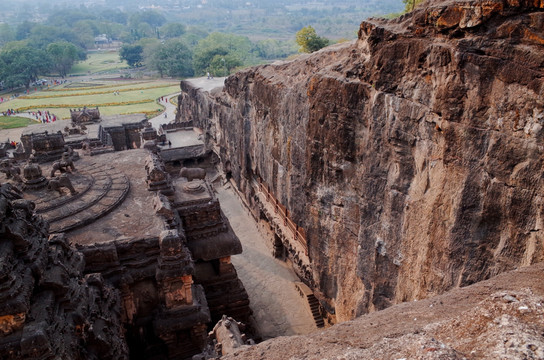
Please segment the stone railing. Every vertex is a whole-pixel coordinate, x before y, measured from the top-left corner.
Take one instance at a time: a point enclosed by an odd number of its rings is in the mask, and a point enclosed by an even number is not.
[[[308,250],[306,234],[305,229],[299,226],[291,219],[289,210],[277,200],[271,191],[269,186],[262,180],[259,176],[257,179],[259,186],[260,191],[266,195],[266,200],[273,205],[275,213],[279,215],[283,222],[283,225],[289,228],[293,234],[295,241],[296,241],[303,246],[306,255],[308,254]]]

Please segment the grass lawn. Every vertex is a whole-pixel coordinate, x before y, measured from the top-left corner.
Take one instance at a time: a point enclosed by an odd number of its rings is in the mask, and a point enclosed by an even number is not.
[[[103,51],[105,52],[101,52],[89,53],[87,60],[75,64],[68,75],[85,75],[108,71],[112,71],[127,68],[128,66],[125,62],[120,60],[118,52]]]
[[[0,112],[6,111],[8,108],[23,111],[48,110],[62,120],[70,117],[69,109],[87,107],[99,107],[101,114],[106,115],[147,112],[145,113],[160,111],[163,107],[155,102],[160,97],[180,91],[178,81],[167,81],[163,80],[158,81],[123,83],[103,81],[102,88],[91,87],[85,88],[69,88],[64,91],[43,91],[32,94],[31,98],[26,99],[22,97],[0,104]],[[114,95],[115,90],[119,90],[119,95]]]
[[[12,116],[0,116],[0,129],[8,129],[21,127],[25,127],[34,122],[30,119],[22,117]]]
[[[65,87],[61,86],[53,88],[37,93],[33,93],[28,96],[24,96],[24,98],[45,98],[67,96],[71,96],[79,94],[95,94],[100,93],[112,95],[114,91],[123,92],[133,90],[150,90],[154,88],[159,88],[169,86],[177,86],[179,89],[179,81],[157,80],[159,81],[103,81],[100,84],[93,82],[92,86],[85,86],[86,83],[82,82],[78,83],[67,83]]]

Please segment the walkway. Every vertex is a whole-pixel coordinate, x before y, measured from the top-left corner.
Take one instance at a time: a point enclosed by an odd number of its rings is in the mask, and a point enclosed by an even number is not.
[[[248,293],[253,314],[253,324],[260,335],[265,339],[280,336],[306,334],[317,330],[315,323],[308,306],[296,290],[294,282],[299,281],[294,272],[288,264],[272,257],[270,245],[266,244],[267,240],[260,233],[254,220],[243,207],[239,199],[233,192],[229,184],[224,187],[216,187],[222,209],[243,246],[243,253],[232,257],[232,261]]]
[[[164,100],[158,102],[165,107],[165,111],[153,118],[149,120],[149,121],[156,130],[158,130],[162,124],[166,124],[174,120],[176,111],[176,105],[172,104],[170,100],[173,97],[175,97],[181,93],[179,92],[171,94],[163,96]],[[167,115],[165,118],[165,114]]]
[[[180,92],[175,93],[164,96],[165,100],[158,102],[165,107],[165,111],[159,115],[149,120],[153,127],[157,130],[159,129],[160,125],[169,123],[175,119],[176,110],[177,106],[171,103],[170,99],[180,94]],[[206,77],[187,79],[192,85],[203,90],[208,91],[218,87],[222,87],[224,83],[225,77],[211,79],[207,79]],[[164,116],[166,113],[166,117]]]

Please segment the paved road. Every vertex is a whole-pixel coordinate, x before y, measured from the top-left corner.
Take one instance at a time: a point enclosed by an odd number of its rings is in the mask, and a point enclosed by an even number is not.
[[[157,116],[149,120],[153,127],[158,130],[160,125],[169,123],[169,122],[174,120],[175,116],[176,106],[172,104],[170,99],[177,96],[181,93],[176,93],[170,94],[165,96],[163,101],[158,102],[165,107],[165,111]]]

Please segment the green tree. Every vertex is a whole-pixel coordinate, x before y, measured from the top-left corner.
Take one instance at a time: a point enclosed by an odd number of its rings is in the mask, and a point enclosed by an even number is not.
[[[294,41],[282,41],[275,39],[265,39],[257,42],[255,46],[255,50],[260,58],[269,60],[285,58],[297,52],[297,48]]]
[[[189,47],[193,48],[197,45],[199,41],[205,38],[209,35],[209,33],[199,27],[192,26],[185,30],[187,31],[181,36],[181,37]]]
[[[45,25],[41,24],[37,24],[31,28],[30,33],[28,37],[29,44],[34,47],[39,48],[45,49],[48,44],[57,41],[61,40],[60,32],[60,28],[53,26]]]
[[[60,27],[38,24],[32,28],[28,38],[29,44],[37,48],[44,49],[44,51],[51,42],[64,41],[70,42],[82,49],[85,49],[94,43],[91,31],[87,27],[81,28],[75,28],[72,30],[67,27]],[[85,31],[89,30],[89,32]]]
[[[143,47],[140,45],[128,45],[126,44],[121,47],[120,52],[120,56],[121,60],[125,60],[130,67],[140,66],[143,59]]]
[[[232,70],[243,65],[243,62],[239,59],[237,55],[231,53],[224,55],[216,55],[210,60],[210,64],[209,69],[211,74],[215,76],[228,76]]]
[[[156,11],[150,10],[140,13],[140,20],[148,24],[153,27],[159,27],[166,23],[166,18],[161,14]]]
[[[410,12],[414,10],[416,6],[417,6],[424,1],[422,0],[403,0],[403,2],[405,5],[405,12]]]
[[[192,53],[184,42],[178,39],[172,39],[154,48],[155,50],[152,55],[148,60],[148,66],[153,69],[158,71],[162,78],[165,75],[172,77],[188,77],[193,75],[192,58]]]
[[[71,34],[68,36],[63,35],[62,38],[75,44],[82,48],[87,49],[94,47],[94,36],[98,34],[98,29],[95,23],[91,21],[79,21],[74,24],[72,28],[67,31]],[[76,37],[69,36],[72,34],[76,34]]]
[[[88,9],[84,7],[79,8],[81,9],[69,9],[67,8],[63,9],[59,9],[55,11],[48,17],[47,22],[48,24],[59,27],[66,27],[70,28],[76,23],[80,21],[87,20],[96,20],[97,18],[92,11],[88,11]]]
[[[199,41],[194,51],[193,60],[194,73],[198,75],[203,75],[207,72],[217,75],[228,75],[231,70],[239,66],[258,63],[252,51],[254,47],[250,40],[246,37],[229,34],[217,33],[212,33],[207,37]]]
[[[96,20],[93,20],[88,19],[84,20],[81,20],[73,24],[72,29],[76,30],[76,31],[80,30],[84,30],[86,35],[96,36],[100,34],[100,32],[99,28],[100,22]]]
[[[296,42],[300,47],[299,51],[302,52],[311,53],[316,51],[330,44],[327,38],[317,36],[315,29],[311,26],[304,27],[296,33]]]
[[[54,68],[58,71],[60,76],[64,78],[70,70],[75,62],[79,60],[79,51],[77,47],[73,44],[65,41],[61,41],[52,43],[47,46],[47,52],[51,59]]]
[[[31,22],[29,21],[25,21],[23,22],[17,26],[15,36],[16,40],[22,40],[27,39],[30,35],[33,27],[37,25],[37,23]]]
[[[101,22],[98,26],[99,33],[102,34],[106,34],[109,38],[114,39],[119,39],[125,28],[124,26],[118,23],[112,22]]]
[[[139,12],[131,14],[129,18],[128,23],[130,28],[138,28],[139,25],[143,23],[148,24],[152,28],[160,27],[162,25],[166,22],[166,18],[158,12],[154,11],[142,11],[144,12]]]
[[[127,14],[118,9],[105,9],[100,12],[100,17],[103,19],[111,22],[120,24],[125,25],[127,24],[128,16]]]
[[[16,40],[15,39],[15,34],[8,24],[4,23],[0,23],[0,47],[4,45],[5,43]]]
[[[154,65],[155,57],[159,50],[163,45],[159,39],[155,38],[145,38],[138,41],[137,44],[143,46],[143,62],[152,69],[158,70]]]
[[[179,37],[184,34],[185,34],[186,30],[185,26],[183,24],[177,23],[167,23],[160,28],[160,32],[163,38],[169,39]]]
[[[27,90],[33,81],[37,80],[40,75],[44,75],[51,69],[52,65],[48,54],[44,51],[25,44],[18,43],[13,46],[6,46],[0,53],[0,81],[3,81],[5,87],[10,88],[15,88],[24,85]]]

